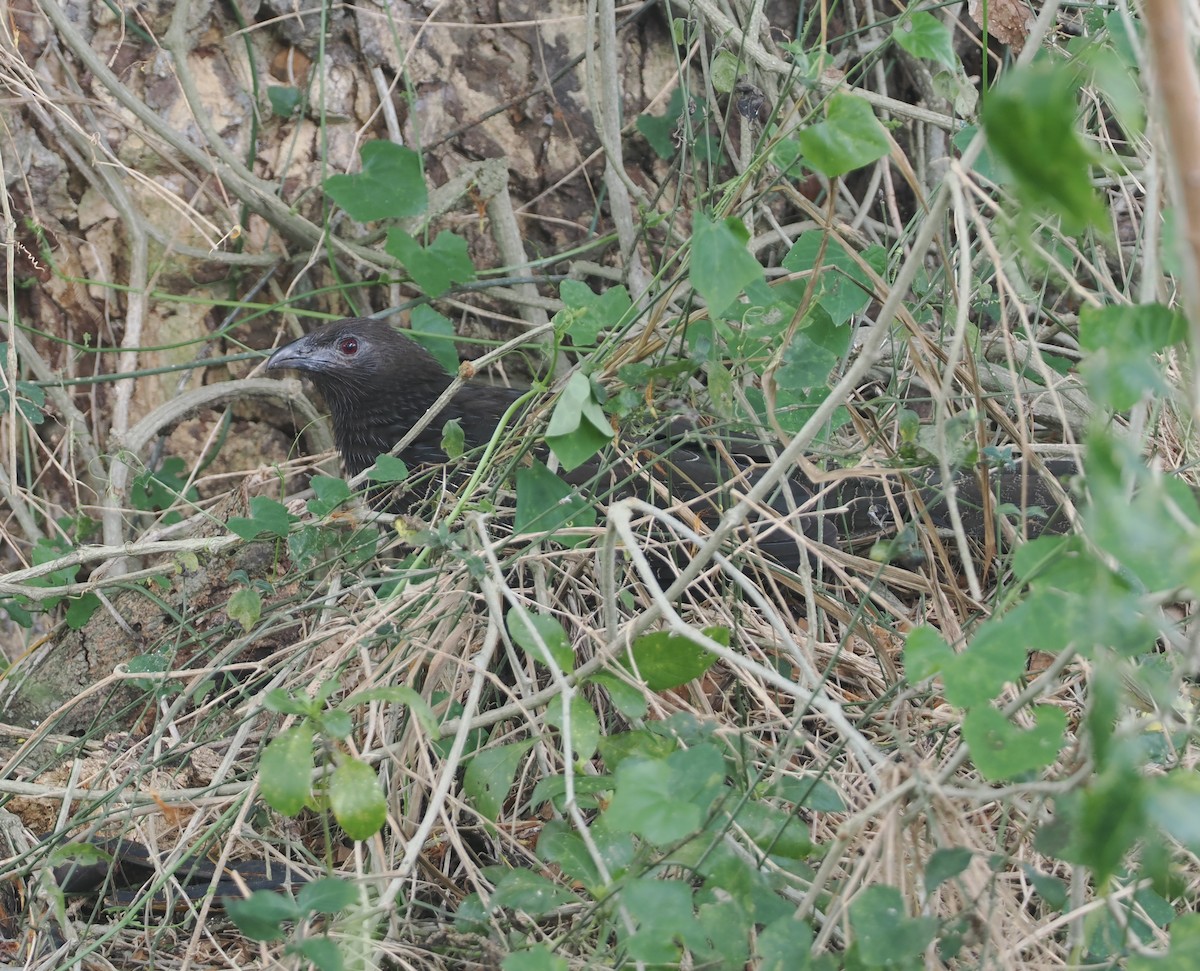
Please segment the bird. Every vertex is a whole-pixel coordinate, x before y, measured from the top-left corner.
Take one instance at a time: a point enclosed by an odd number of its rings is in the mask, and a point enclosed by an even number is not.
[[[322,394],[332,416],[335,442],[348,478],[369,469],[380,455],[389,453],[447,390],[454,379],[426,349],[383,319],[359,317],[329,323],[272,352],[266,364],[268,370],[292,369],[306,373]],[[596,458],[562,477],[596,499],[635,495],[661,506],[664,495],[688,507],[702,521],[712,525],[733,500],[757,483],[773,457],[756,438],[713,434],[688,422],[674,422],[665,434],[633,444],[622,459]],[[768,502],[783,517],[799,509],[798,532],[835,547],[895,530],[893,490],[877,477],[849,477],[827,489],[797,468],[792,471]],[[399,455],[411,471],[445,465],[450,460],[442,446],[442,426],[452,418],[461,424],[467,450],[487,445],[506,410],[526,392],[473,379],[464,382],[437,416]],[[1042,508],[1047,519],[1031,518],[1026,526],[1036,535],[1050,523],[1060,532],[1064,523],[1054,491],[1024,466],[989,474],[989,482],[1001,503]],[[982,536],[984,520],[997,501],[987,501],[974,473],[959,473],[956,480],[961,517],[969,533]],[[766,551],[787,566],[798,562],[797,539],[768,517],[756,527]],[[947,529],[951,522],[935,473],[913,474],[933,526]],[[1051,474],[1061,478],[1076,471],[1073,462],[1052,463]],[[819,514],[819,506],[838,510],[832,514]]]
[[[454,381],[428,350],[381,319],[350,318],[322,327],[276,350],[267,361],[267,370],[292,369],[306,372],[326,400],[333,421],[335,442],[348,477],[360,474],[393,448]],[[443,424],[451,420],[459,420],[468,450],[488,443],[502,414],[523,394],[522,390],[471,380],[463,385],[434,421],[398,456],[411,468],[430,466],[449,461],[441,445]]]

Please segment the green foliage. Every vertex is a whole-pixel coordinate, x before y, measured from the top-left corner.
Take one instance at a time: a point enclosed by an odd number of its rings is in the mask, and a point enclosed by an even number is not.
[[[1188,325],[1183,315],[1160,304],[1148,304],[1139,306],[1121,305],[1100,308],[1084,307],[1080,312],[1079,335],[1081,346],[1089,353],[1082,369],[1093,397],[1103,406],[1117,412],[1124,412],[1148,395],[1170,395],[1170,388],[1154,355],[1184,340]]]
[[[136,509],[157,512],[168,510],[178,501],[193,503],[199,500],[199,494],[194,486],[189,486],[189,477],[184,461],[176,456],[167,456],[157,471],[145,470],[135,476],[130,488],[129,496],[131,505]],[[163,525],[170,525],[183,519],[182,513],[172,509],[162,519]]]
[[[375,483],[383,484],[404,482],[408,477],[408,469],[405,463],[397,457],[389,455],[380,455],[372,467],[367,473],[368,479]]]
[[[405,266],[413,282],[430,298],[435,298],[446,292],[455,283],[468,283],[476,278],[475,268],[469,257],[466,241],[451,233],[441,232],[428,247],[422,247],[420,243],[407,233],[397,228],[391,228],[388,232],[385,250]]]
[[[284,119],[289,119],[299,113],[303,100],[303,93],[300,89],[288,86],[274,85],[267,87],[267,95],[273,116]]]
[[[575,658],[568,639],[560,623],[552,617],[531,613],[521,608],[513,608],[506,616],[505,622],[511,636],[516,644],[538,663],[548,666],[551,659],[560,671],[568,673],[574,670]]]
[[[740,68],[745,67],[736,54],[726,48],[722,48],[715,54],[711,67],[711,78],[714,89],[720,93],[725,94],[732,92],[736,83]]]
[[[318,915],[334,916],[358,902],[359,893],[350,883],[335,877],[325,877],[304,885],[294,898],[288,893],[279,893],[267,890],[257,890],[245,899],[226,898],[224,902],[227,913],[241,932],[252,941],[271,942],[287,938],[287,925],[299,925]],[[298,933],[286,949],[288,953],[299,954],[321,971],[341,971],[343,964],[342,953],[330,937],[303,935]]]
[[[451,321],[428,305],[422,304],[414,307],[410,317],[410,325],[409,336],[432,354],[447,372],[453,374],[458,371],[460,363],[455,343],[457,336]]]
[[[703,675],[716,662],[716,657],[692,639],[664,631],[640,635],[631,646],[628,659],[621,659],[633,675],[640,677],[651,691],[659,692],[678,687]],[[729,628],[706,628],[703,634],[728,648],[730,640]]]
[[[575,347],[583,347],[595,345],[601,332],[617,330],[633,306],[628,292],[623,285],[612,286],[598,295],[585,283],[569,279],[563,281],[560,287],[560,294],[564,307],[553,317],[556,330],[570,337]]]
[[[373,141],[363,145],[360,152],[362,164],[361,172],[354,174],[339,174],[328,177],[324,183],[325,192],[354,219],[361,222],[416,216],[425,211],[428,200],[420,155],[409,148],[385,141]]]
[[[1072,71],[1065,65],[1045,61],[1007,72],[985,98],[982,119],[991,147],[1013,175],[1017,195],[1027,207],[1058,215],[1067,233],[1078,233],[1090,224],[1099,224],[1105,217],[1105,209],[1091,185],[1091,169],[1096,160],[1078,133],[1076,93],[1078,83]]]
[[[854,954],[867,968],[924,968],[923,952],[935,936],[937,925],[933,919],[926,917],[906,917],[903,897],[898,890],[890,886],[876,885],[865,888],[850,904],[850,920],[855,939]]]
[[[35,383],[18,380],[16,384],[16,407],[20,414],[31,424],[40,425],[45,419],[45,391]],[[8,386],[1,386],[0,391],[0,416],[6,414],[12,406],[12,395]],[[0,342],[0,367],[6,361],[9,346],[7,342]]]
[[[578,467],[613,439],[613,429],[603,410],[603,390],[582,373],[577,371],[571,375],[558,398],[546,432],[546,441],[566,472]]]
[[[242,589],[234,593],[229,600],[226,612],[230,618],[240,624],[245,631],[249,631],[260,619],[262,612],[262,598],[258,591],[252,587]]]
[[[250,499],[249,506],[250,517],[231,517],[227,523],[229,530],[245,540],[252,540],[264,535],[286,539],[292,523],[298,521],[299,517],[291,515],[282,503],[263,496],[255,496]]]
[[[834,95],[829,101],[825,119],[800,130],[796,138],[805,163],[817,171],[831,178],[865,166],[887,155],[890,147],[886,131],[875,116],[872,107],[863,99],[849,95]]]
[[[483,817],[494,821],[498,818],[523,757],[534,744],[533,740],[519,742],[486,748],[473,756],[468,763],[463,782],[463,788]]]
[[[794,273],[811,273],[814,279],[811,299],[819,305],[834,324],[844,324],[868,307],[875,289],[870,277],[860,264],[864,263],[881,276],[886,268],[886,252],[879,246],[870,247],[861,253],[853,253],[833,235],[816,230],[810,230],[801,234],[789,250],[783,261],[784,268]],[[786,290],[782,297],[793,297],[796,307],[806,295],[806,286],[802,284],[800,292],[794,296]]]
[[[516,507],[514,515],[514,531],[519,534],[556,531],[568,526],[593,527],[597,520],[595,507],[561,478],[536,459],[527,467],[519,468],[516,473]],[[567,537],[558,537],[559,541],[570,544]]]
[[[672,93],[667,109],[662,116],[640,115],[636,123],[637,129],[647,140],[657,155],[664,159],[672,159],[680,147],[686,147],[698,161],[713,161],[719,159],[721,152],[721,143],[718,137],[709,130],[712,119],[710,108],[705,102],[686,95],[682,88],[677,87]]]
[[[763,269],[747,248],[748,232],[740,221],[732,217],[717,221],[698,211],[693,218],[692,257],[689,277],[692,285],[705,301],[714,315],[725,312],[742,291],[753,282],[763,280]]]
[[[952,34],[947,26],[930,13],[924,11],[910,12],[894,24],[892,37],[895,42],[914,57],[930,60],[953,72],[960,68],[960,61],[954,49]]]
[[[333,708],[327,702],[337,689],[335,682],[321,685],[314,698],[293,696],[277,688],[267,693],[264,702],[268,710],[300,717],[299,723],[279,733],[264,749],[259,767],[259,784],[264,800],[275,810],[287,816],[296,816],[303,808],[329,809],[347,836],[356,840],[368,839],[379,831],[386,819],[387,804],[374,769],[337,745],[322,745],[318,747],[328,772],[313,785],[314,743],[320,735],[332,741],[347,738],[353,729],[351,711],[356,707],[376,700],[407,706],[411,714],[427,728],[435,723],[429,707],[412,689],[402,686],[357,693]]]

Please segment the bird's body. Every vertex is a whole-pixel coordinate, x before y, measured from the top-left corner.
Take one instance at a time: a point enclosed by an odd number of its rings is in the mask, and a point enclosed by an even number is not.
[[[436,359],[410,338],[379,320],[353,318],[327,325],[274,352],[267,363],[269,369],[290,368],[307,372],[324,396],[332,414],[336,443],[349,476],[369,468],[379,455],[390,452],[437,401],[453,381]],[[771,458],[758,443],[708,437],[703,430],[692,427],[682,436],[674,433],[635,445],[629,459],[611,463],[591,462],[566,478],[596,498],[635,494],[661,505],[664,498],[686,504],[695,517],[712,522],[735,496],[758,482]],[[771,517],[754,530],[761,546],[786,565],[798,561],[797,533],[836,546],[845,538],[859,539],[886,531],[896,506],[883,482],[866,478],[845,478],[817,502],[820,487],[796,468],[775,493],[769,504],[792,524],[790,529],[772,529],[779,524]],[[463,429],[467,449],[487,444],[504,412],[523,392],[468,380],[400,456],[412,470],[448,461],[441,445],[444,423],[455,418]],[[1055,513],[1059,505],[1039,475],[1013,470],[990,474],[989,481],[1003,503]],[[969,533],[979,533],[996,500],[986,501],[976,475],[964,473],[956,478],[960,511]],[[948,526],[950,518],[933,475],[920,487],[921,496],[933,525]],[[1064,462],[1053,474],[1068,475],[1075,467]],[[840,511],[828,516],[817,515],[817,506]],[[1032,532],[1039,532],[1039,522],[1032,520]]]

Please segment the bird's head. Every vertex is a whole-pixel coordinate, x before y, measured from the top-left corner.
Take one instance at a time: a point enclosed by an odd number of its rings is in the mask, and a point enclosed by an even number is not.
[[[383,377],[391,378],[412,371],[432,375],[445,373],[433,357],[412,340],[383,321],[365,318],[351,318],[325,326],[275,351],[267,362],[267,369],[294,369],[309,372],[319,386],[346,384],[356,385],[371,384]]]

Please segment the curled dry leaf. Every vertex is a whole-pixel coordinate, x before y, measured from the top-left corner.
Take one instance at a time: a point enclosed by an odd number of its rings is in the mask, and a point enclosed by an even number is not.
[[[982,28],[986,29],[989,34],[1011,47],[1014,53],[1019,54],[1022,50],[1034,17],[1028,7],[1019,0],[989,0],[987,7],[987,22],[985,26],[983,16],[983,0],[970,0],[968,7],[970,17]]]

